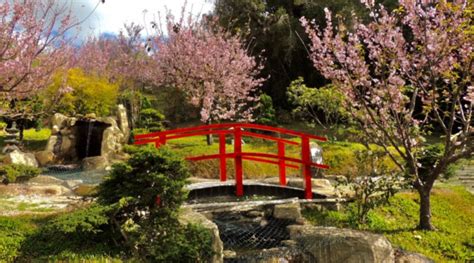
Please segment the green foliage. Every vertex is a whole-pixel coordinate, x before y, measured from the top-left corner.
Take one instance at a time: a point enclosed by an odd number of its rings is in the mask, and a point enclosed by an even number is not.
[[[71,213],[59,215],[58,217],[51,219],[34,233],[26,239],[22,245],[22,255],[20,259],[23,261],[30,261],[34,259],[43,261],[56,260],[67,261],[80,258],[82,259],[100,257],[109,257],[109,255],[117,255],[120,248],[114,245],[113,241],[114,236],[109,225],[109,218],[108,214],[113,208],[93,204],[91,206],[79,209]]]
[[[184,160],[165,147],[158,149],[151,147],[142,147],[125,163],[115,164],[110,174],[103,183],[99,186],[98,199],[101,204],[115,207],[111,214],[111,222],[115,232],[122,235],[121,241],[134,257],[143,261],[168,262],[179,260],[190,261],[203,260],[211,255],[205,253],[212,250],[210,246],[211,236],[202,229],[194,227],[184,227],[177,221],[178,209],[187,196],[184,189],[185,181],[189,176]]]
[[[370,211],[380,206],[388,203],[389,198],[393,196],[399,189],[403,187],[400,174],[388,168],[383,161],[380,161],[386,152],[380,151],[365,150],[356,152],[355,156],[357,169],[346,175],[347,181],[344,183],[349,185],[350,189],[354,191],[354,201],[352,209],[350,209],[349,219],[352,225],[359,227],[363,227],[367,222],[367,218]]]
[[[5,129],[7,127],[7,123],[0,121],[0,131]]]
[[[19,250],[23,241],[25,240],[26,236],[34,232],[34,227],[31,223],[26,220],[22,218],[18,218],[0,217],[0,262],[13,262],[15,258],[19,255]]]
[[[263,93],[260,97],[258,105],[254,112],[254,114],[255,122],[259,124],[268,125],[275,125],[276,123],[275,110],[273,106],[272,98],[268,95]]]
[[[367,230],[385,235],[394,246],[409,251],[421,253],[437,262],[468,262],[474,258],[473,246],[474,234],[474,210],[472,206],[474,196],[462,187],[445,187],[434,187],[431,201],[432,207],[432,220],[437,229],[436,231],[423,231],[417,230],[419,210],[419,197],[417,193],[409,192],[399,193],[389,199],[389,203],[375,209],[367,214],[367,224],[363,227]],[[343,227],[350,227],[350,206],[342,211],[320,212],[312,209],[303,211],[303,215],[313,224]]]
[[[320,88],[309,88],[304,83],[304,79],[301,77],[291,83],[288,89],[287,94],[289,101],[294,105],[293,114],[305,120],[310,123],[317,123],[323,126],[332,126],[338,123],[346,122],[349,117],[349,115],[343,107],[344,96],[332,85],[328,85]]]
[[[140,111],[140,116],[139,121],[137,127],[140,128],[144,128],[151,132],[159,131],[163,131],[164,129],[163,121],[165,120],[165,116],[162,113],[155,109],[151,108],[145,108]]]
[[[95,113],[101,116],[106,116],[110,114],[111,110],[117,101],[118,91],[118,85],[110,83],[107,79],[92,75],[85,74],[81,69],[74,68],[66,72],[59,72],[54,76],[52,84],[46,89],[42,95],[47,109],[52,112],[59,112],[68,115]]]
[[[159,92],[156,92],[156,100],[152,107],[156,108],[166,116],[168,120],[174,123],[180,123],[189,121],[194,120],[199,120],[199,109],[191,104],[183,91],[174,87],[167,87],[159,90]]]
[[[30,179],[39,175],[41,171],[41,170],[35,167],[25,165],[21,164],[10,164],[6,165],[0,166],[0,178],[2,177],[6,178],[7,182],[10,183],[26,181]]]

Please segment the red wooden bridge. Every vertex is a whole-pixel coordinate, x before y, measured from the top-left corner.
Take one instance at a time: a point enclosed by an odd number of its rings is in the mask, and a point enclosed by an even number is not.
[[[235,165],[235,173],[236,195],[243,196],[243,172],[242,161],[246,160],[274,164],[279,166],[279,173],[280,185],[286,186],[286,168],[299,169],[302,165],[302,174],[305,180],[305,199],[312,199],[311,167],[315,167],[321,169],[329,169],[327,165],[312,162],[310,154],[310,140],[326,141],[326,138],[287,129],[255,124],[243,123],[229,123],[225,124],[218,124],[204,125],[186,128],[181,128],[159,132],[155,132],[137,135],[134,137],[136,145],[153,143],[157,148],[171,140],[193,136],[212,135],[218,135],[219,139],[219,153],[199,156],[190,156],[185,159],[192,161],[198,161],[214,159],[220,159],[220,181],[227,181],[226,160],[233,157]],[[242,136],[259,138],[276,142],[278,149],[277,154],[251,152],[246,152],[242,151]],[[301,158],[296,158],[285,156],[285,145],[295,145],[301,147]],[[233,152],[226,152],[226,136],[233,136],[234,146]],[[288,136],[299,137],[301,142],[281,138],[281,135]],[[275,136],[252,132],[252,130],[271,132]]]

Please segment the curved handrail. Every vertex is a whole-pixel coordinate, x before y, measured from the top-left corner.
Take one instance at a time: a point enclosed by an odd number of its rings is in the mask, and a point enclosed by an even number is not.
[[[165,135],[177,134],[182,133],[195,132],[199,130],[208,130],[209,134],[218,134],[219,132],[211,130],[215,129],[227,129],[240,127],[241,128],[253,129],[265,131],[269,131],[293,136],[302,136],[307,137],[311,139],[322,141],[327,141],[327,138],[307,133],[299,132],[291,130],[285,128],[275,127],[264,125],[259,124],[241,123],[221,123],[223,124],[218,124],[200,125],[192,127],[180,128],[165,131],[148,133],[149,134],[141,134],[135,135],[135,139],[142,139],[152,137],[157,137]]]

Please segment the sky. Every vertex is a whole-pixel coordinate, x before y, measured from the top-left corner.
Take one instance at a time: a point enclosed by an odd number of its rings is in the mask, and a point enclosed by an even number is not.
[[[151,31],[150,22],[158,19],[158,12],[164,15],[167,7],[175,16],[179,17],[182,7],[186,0],[105,0],[105,3],[101,3],[102,0],[71,0],[74,14],[78,19],[82,19],[87,18],[82,25],[81,36],[85,37],[93,32],[97,36],[105,33],[110,34],[114,34],[118,33],[125,23],[129,23],[134,22],[143,25],[145,24],[148,28],[144,28]],[[207,13],[211,11],[213,7],[212,0],[187,0],[187,8],[195,15]],[[96,6],[95,11],[88,17]]]

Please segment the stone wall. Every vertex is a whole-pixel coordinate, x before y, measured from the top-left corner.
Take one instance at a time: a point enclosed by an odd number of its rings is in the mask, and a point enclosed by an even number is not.
[[[51,135],[49,139],[45,150],[37,153],[38,161],[41,166],[47,165],[53,162],[74,162],[81,161],[84,169],[102,169],[109,165],[113,160],[121,158],[122,146],[127,143],[130,135],[126,110],[124,106],[119,104],[116,117],[96,117],[94,113],[83,116],[68,117],[59,113],[54,114],[51,120]],[[84,157],[84,153],[78,154],[78,147],[100,147],[100,150],[95,152],[92,156],[87,156],[87,151]],[[94,138],[85,138],[84,134],[90,133],[93,128],[95,133],[101,133],[102,140],[98,140],[97,134],[93,134]]]

